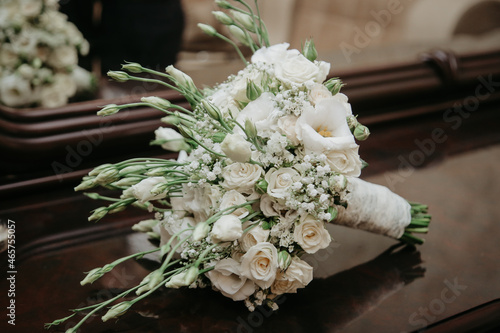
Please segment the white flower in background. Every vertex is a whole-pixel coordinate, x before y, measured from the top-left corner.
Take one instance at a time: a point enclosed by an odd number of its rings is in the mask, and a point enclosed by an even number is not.
[[[300,222],[295,225],[294,234],[294,238],[296,242],[300,245],[305,252],[310,253],[314,253],[321,249],[327,248],[331,241],[331,238],[329,233],[326,229],[323,222],[318,220],[312,215],[307,215],[306,217],[301,219]]]
[[[269,288],[274,282],[279,265],[278,264],[278,255],[277,250],[274,245],[268,242],[261,242],[252,247],[242,256],[241,267],[242,275],[250,279],[263,289]]]
[[[151,177],[147,178],[132,186],[131,187],[135,198],[136,198],[142,203],[149,201],[161,199],[166,197],[166,193],[163,192],[156,194],[151,193],[151,191],[156,185],[167,182],[164,177]]]
[[[74,67],[70,74],[72,78],[76,85],[76,89],[77,93],[80,93],[91,89],[93,84],[93,77],[91,73],[79,66],[75,66],[77,67]]]
[[[239,241],[242,251],[247,252],[252,247],[260,243],[267,242],[270,234],[270,230],[264,230],[261,225],[257,225],[252,227],[249,231],[245,232]]]
[[[49,56],[47,61],[49,65],[54,67],[57,69],[61,69],[69,67],[75,65],[78,61],[78,56],[76,48],[68,45],[63,45],[54,49]]]
[[[56,73],[53,78],[54,82],[53,84],[55,87],[57,89],[68,98],[72,96],[76,93],[77,87],[76,83],[73,79],[72,76],[66,73]]]
[[[245,204],[247,200],[241,193],[235,190],[230,190],[223,195],[220,203],[219,210],[224,210],[233,206]],[[241,219],[248,215],[250,213],[246,208],[242,207],[237,209],[233,212],[231,214]]]
[[[249,194],[253,193],[255,184],[260,180],[263,175],[263,171],[262,167],[254,164],[244,163],[233,163],[223,168],[222,174],[224,181],[220,185],[225,188],[229,190],[234,189],[242,193]]]
[[[7,106],[17,107],[29,105],[32,102],[33,92],[30,86],[29,81],[17,75],[13,74],[3,78],[0,82],[0,100],[4,102]]]
[[[243,232],[242,227],[242,223],[240,219],[234,215],[224,215],[215,222],[212,229],[211,233],[212,241],[216,243],[233,241],[241,237]]]
[[[163,149],[176,152],[189,149],[190,147],[185,141],[184,137],[180,133],[173,129],[164,127],[160,127],[154,132],[157,140],[164,140],[168,141],[160,145]]]
[[[256,284],[250,279],[242,275],[239,262],[231,258],[226,258],[217,262],[213,270],[207,272],[206,274],[215,288],[219,290],[223,295],[232,299],[235,301],[240,301],[245,299],[256,291]]]
[[[68,97],[64,92],[60,90],[58,85],[54,84],[47,84],[42,86],[38,86],[36,90],[36,98],[41,101],[41,106],[51,108],[59,107],[67,103]]]
[[[19,0],[19,5],[21,14],[27,17],[33,17],[38,16],[41,12],[43,4],[43,1],[37,0]]]
[[[0,49],[0,67],[10,68],[14,68],[16,64],[20,61],[12,45],[13,44],[3,44],[1,48]]]
[[[274,294],[279,295],[286,293],[296,293],[298,288],[303,288],[311,282],[313,278],[313,268],[306,262],[297,257],[293,257],[290,266],[284,271],[278,271],[276,279],[271,287],[271,290]]]
[[[288,194],[289,190],[293,183],[300,179],[300,175],[295,169],[291,168],[281,168],[277,169],[272,167],[265,175],[265,179],[268,183],[267,192],[272,197],[279,199],[285,199]]]
[[[225,155],[235,162],[239,162],[244,163],[249,161],[251,157],[252,151],[249,142],[244,139],[241,135],[237,134],[227,134],[222,143],[221,144],[221,148]]]

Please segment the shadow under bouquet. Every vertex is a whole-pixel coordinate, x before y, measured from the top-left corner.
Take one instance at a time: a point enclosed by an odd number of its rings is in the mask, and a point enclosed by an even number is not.
[[[233,45],[245,64],[245,68],[214,88],[199,90],[189,76],[172,66],[167,67],[165,73],[154,71],[135,63],[126,63],[121,71],[109,72],[109,76],[118,81],[130,80],[159,83],[182,94],[191,106],[186,108],[155,96],[143,97],[139,103],[106,106],[97,114],[105,116],[136,106],[148,106],[165,112],[163,120],[168,126],[157,129],[153,143],[180,154],[176,160],[140,158],[98,166],[86,176],[76,190],[86,190],[99,186],[120,191],[116,198],[87,193],[90,198],[108,200],[111,204],[95,209],[88,220],[97,220],[133,205],[150,211],[155,218],[137,223],[133,229],[158,240],[158,247],[125,257],[90,271],[80,284],[92,283],[124,261],[156,252],[161,264],[136,286],[104,302],[73,311],[71,316],[51,322],[47,327],[59,324],[79,313],[85,314],[82,320],[67,332],[75,332],[86,319],[103,311],[102,321],[123,315],[133,305],[161,288],[197,288],[210,287],[235,301],[241,301],[252,311],[261,304],[277,310],[277,298],[286,293],[293,293],[309,284],[313,278],[313,268],[300,257],[305,253],[312,254],[329,246],[332,238],[324,225],[332,223],[373,232],[415,245],[423,241],[411,234],[427,232],[430,219],[425,205],[410,203],[385,187],[358,179],[365,163],[359,158],[357,141],[365,140],[370,132],[353,116],[347,96],[340,92],[343,84],[339,78],[329,78],[330,64],[318,60],[313,41],[306,41],[301,51],[289,49],[288,43],[270,45],[266,28],[260,17],[257,2],[252,7],[242,0],[231,2],[220,0],[216,4],[226,11],[213,12],[218,21],[226,25],[232,36],[228,38],[206,24],[198,25],[205,33],[222,39]],[[249,47],[254,54],[248,60],[242,55],[239,44]],[[147,78],[136,73],[154,74],[161,79]]]

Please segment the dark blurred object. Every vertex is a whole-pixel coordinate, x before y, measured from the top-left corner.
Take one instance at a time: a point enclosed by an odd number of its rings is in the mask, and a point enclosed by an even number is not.
[[[119,70],[124,61],[137,62],[146,67],[163,71],[164,67],[175,63],[180,48],[184,26],[184,16],[180,0],[121,0],[87,1],[66,0],[61,2],[61,11],[67,15],[70,21],[77,25],[77,26],[91,44],[91,53],[82,63],[83,67],[89,68],[93,59],[100,59],[100,71],[104,74],[109,70]]]

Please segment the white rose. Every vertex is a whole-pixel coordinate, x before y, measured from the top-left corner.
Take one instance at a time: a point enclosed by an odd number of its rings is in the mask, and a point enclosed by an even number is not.
[[[280,117],[278,120],[278,128],[282,134],[286,135],[286,136],[290,141],[293,145],[298,145],[299,141],[297,137],[296,127],[297,117],[292,115],[286,115],[288,116]]]
[[[224,215],[216,221],[213,225],[212,230],[210,234],[214,243],[224,242],[228,242],[233,241],[241,237],[243,233],[241,220],[237,217],[233,215]]]
[[[237,205],[245,204],[247,201],[245,197],[242,194],[235,190],[230,190],[223,195],[220,203],[219,210],[223,210]],[[237,209],[233,212],[231,214],[239,218],[243,218],[249,214],[249,212],[246,208],[242,207]]]
[[[298,288],[303,288],[311,282],[313,278],[313,268],[308,264],[304,261],[297,257],[293,257],[292,261],[290,265],[286,271],[278,271],[276,279],[271,287],[272,294],[280,295],[286,293],[296,293]]]
[[[278,261],[278,255],[277,250],[274,245],[268,242],[261,242],[252,247],[242,256],[241,267],[242,275],[250,279],[263,289],[269,288],[273,283],[275,279],[277,270],[279,268]]]
[[[160,193],[155,195],[151,193],[151,189],[158,184],[166,182],[166,179],[163,177],[151,177],[147,178],[132,186],[131,187],[135,198],[136,198],[142,203],[149,201],[161,199],[166,197],[166,192]]]
[[[268,184],[267,193],[271,196],[278,199],[284,199],[286,196],[291,185],[296,181],[300,179],[300,174],[294,169],[285,167],[287,168],[272,168],[266,173],[265,178]]]
[[[270,136],[269,132],[275,132],[277,121],[279,117],[278,115],[279,111],[275,109],[274,96],[273,94],[266,92],[261,94],[261,96],[247,105],[243,110],[241,110],[236,120],[239,124],[245,127],[245,123],[248,119],[254,124],[257,130],[257,135],[265,137]],[[239,127],[236,127],[235,131],[239,132],[240,131]]]
[[[361,169],[362,163],[358,151],[359,147],[357,145],[356,147],[335,151],[336,150],[326,152],[324,153],[326,157],[326,161],[332,170],[348,176],[358,177],[361,173]]]
[[[233,163],[223,168],[222,173],[224,180],[221,184],[224,188],[229,190],[234,189],[242,193],[252,193],[255,185],[263,175],[264,171],[260,166],[254,164],[244,163]]]
[[[220,291],[223,295],[232,299],[235,301],[240,301],[245,299],[256,291],[256,287],[253,281],[245,277],[241,274],[240,263],[231,258],[219,260],[213,270],[207,272],[206,274],[214,287]]]
[[[323,222],[319,221],[311,215],[307,215],[304,219],[301,219],[299,223],[295,225],[294,234],[294,238],[296,242],[300,245],[305,252],[310,253],[314,253],[321,249],[327,248],[331,241],[331,238],[329,233],[326,229]]]
[[[309,91],[309,99],[312,105],[314,105],[320,101],[321,100],[327,98],[331,98],[332,96],[331,92],[322,84],[318,83],[314,83]]]
[[[268,239],[270,232],[270,230],[264,230],[260,225],[256,225],[258,226],[255,226],[247,232],[243,234],[239,241],[241,247],[243,251],[247,252],[249,249],[259,243],[266,242]]]
[[[228,158],[229,158],[233,161],[243,163],[247,162],[250,160],[252,152],[251,147],[249,142],[244,139],[241,135],[237,134],[227,134],[222,143],[221,144],[221,148]]]
[[[266,48],[262,48],[255,52],[252,58],[252,63],[262,62],[274,65],[275,69],[275,74],[278,79],[286,83],[299,84],[309,82],[307,81],[320,83],[324,81],[329,73],[330,65],[325,62],[311,62],[306,58],[297,50],[287,50],[289,45],[290,44],[284,43],[271,46]]]
[[[0,82],[0,101],[6,105],[13,107],[17,107],[29,104],[32,102],[33,92],[30,85],[28,81],[19,76],[15,75],[10,75],[3,78]]]
[[[184,137],[179,133],[175,130],[171,128],[160,127],[154,131],[156,140],[164,140],[168,141],[164,143],[161,146],[163,149],[176,152],[189,149],[190,146],[186,143]]]
[[[53,50],[53,51],[49,56],[47,61],[49,65],[54,67],[58,69],[64,69],[64,68],[76,65],[78,61],[78,56],[76,48],[72,46],[66,45],[62,45]]]

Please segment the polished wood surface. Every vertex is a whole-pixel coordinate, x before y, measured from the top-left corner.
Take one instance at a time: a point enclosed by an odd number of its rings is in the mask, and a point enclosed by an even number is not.
[[[425,244],[416,248],[402,247],[394,240],[364,232],[331,225],[329,229],[335,241],[329,248],[307,259],[315,269],[315,278],[308,287],[281,299],[279,312],[273,313],[260,309],[250,314],[242,303],[236,303],[211,290],[163,290],[132,309],[117,321],[102,323],[98,317],[91,319],[80,332],[404,332],[426,330],[430,332],[488,332],[500,327],[500,242],[500,210],[498,203],[500,184],[500,140],[498,103],[493,100],[483,104],[460,120],[448,121],[443,117],[449,106],[416,116],[382,121],[371,118],[372,137],[361,144],[361,155],[370,165],[363,173],[363,178],[387,186],[409,200],[427,203],[433,218]],[[153,256],[141,261],[128,262],[91,286],[81,287],[79,283],[85,272],[150,245],[144,236],[130,233],[130,225],[149,216],[145,211],[129,210],[113,215],[96,224],[85,221],[90,211],[101,204],[72,191],[71,182],[59,187],[45,187],[4,198],[1,203],[0,218],[14,220],[16,224],[17,255],[16,260],[16,327],[8,325],[4,314],[0,323],[0,332],[41,332],[45,323],[69,315],[68,309],[84,306],[108,297],[139,282],[155,264]],[[1,293],[5,293],[9,286],[4,274],[0,284]],[[63,324],[50,330],[63,333],[67,327]],[[6,272],[4,252],[1,258],[2,275]],[[7,307],[5,295],[0,304],[3,310]]]

